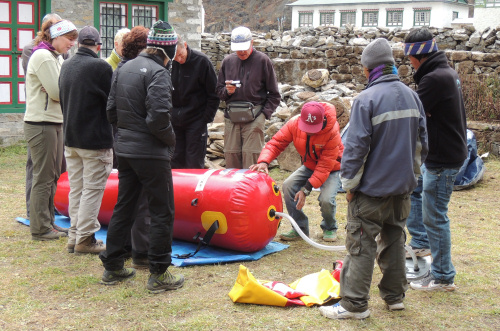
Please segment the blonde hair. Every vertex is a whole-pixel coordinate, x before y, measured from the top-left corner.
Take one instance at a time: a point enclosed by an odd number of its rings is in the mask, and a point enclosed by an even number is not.
[[[117,43],[121,44],[124,36],[131,31],[127,28],[123,28],[119,30],[118,30],[115,36],[114,41],[116,43]]]

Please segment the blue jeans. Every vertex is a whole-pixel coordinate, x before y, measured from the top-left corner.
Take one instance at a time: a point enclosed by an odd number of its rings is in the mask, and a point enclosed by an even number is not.
[[[453,189],[455,178],[460,168],[426,168],[423,177],[423,193],[422,197],[423,213],[423,223],[425,227],[429,241],[432,256],[431,273],[435,278],[448,283],[452,283],[456,272],[451,260],[451,242],[450,221],[447,215],[448,207]]]
[[[422,175],[418,177],[418,182],[417,186],[414,190],[411,195],[411,209],[409,217],[407,219],[406,224],[408,231],[411,236],[410,245],[412,248],[421,249],[429,249],[430,246],[426,230],[423,223],[422,210],[422,189],[423,175],[425,171],[425,167],[422,165],[421,169]]]
[[[296,207],[297,202],[294,199],[297,192],[304,186],[313,173],[314,172],[303,165],[287,178],[283,184],[283,193],[286,206],[288,213],[296,222],[304,233],[309,236],[308,218],[307,217],[302,210],[297,210]],[[337,223],[335,218],[336,210],[336,196],[341,184],[339,177],[339,170],[331,173],[321,187],[321,191],[318,199],[322,216],[321,228],[325,231],[330,230],[337,230]]]

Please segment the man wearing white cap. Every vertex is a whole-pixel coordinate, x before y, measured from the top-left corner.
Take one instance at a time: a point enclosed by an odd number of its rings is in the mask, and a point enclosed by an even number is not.
[[[223,61],[218,77],[216,92],[220,99],[226,102],[225,118],[224,149],[226,168],[247,168],[251,165],[257,163],[260,152],[264,144],[264,131],[265,119],[269,119],[279,104],[280,98],[277,81],[272,63],[268,56],[261,52],[254,49],[252,35],[249,29],[245,27],[237,27],[232,31],[231,40],[231,50],[236,52],[227,56]]]

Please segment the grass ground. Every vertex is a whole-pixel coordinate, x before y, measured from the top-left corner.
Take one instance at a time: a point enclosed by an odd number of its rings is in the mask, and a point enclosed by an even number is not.
[[[32,242],[28,227],[14,221],[17,216],[25,216],[24,183],[25,147],[15,146],[0,150],[0,330],[76,330],[85,329],[108,330],[307,330],[333,329],[352,330],[358,329],[389,330],[500,330],[500,242],[497,237],[500,226],[500,160],[492,159],[487,162],[484,179],[472,189],[454,192],[449,213],[451,221],[453,246],[452,251],[453,261],[458,272],[456,279],[458,290],[452,293],[425,293],[408,290],[405,303],[407,310],[400,312],[388,312],[378,294],[377,283],[381,276],[379,269],[375,267],[370,300],[371,318],[361,321],[334,321],[323,318],[315,307],[284,308],[233,303],[227,295],[235,282],[239,263],[181,268],[172,268],[173,273],[182,273],[186,278],[185,286],[179,290],[156,295],[149,294],[145,288],[148,272],[140,270],[134,280],[121,285],[108,287],[99,284],[103,269],[98,256],[75,256],[65,251],[65,240],[50,242]],[[307,274],[332,268],[332,262],[344,257],[345,252],[327,252],[316,249],[301,241],[292,243],[288,249],[253,262],[244,262],[256,278],[274,280],[289,283]],[[313,192],[307,200],[306,212],[310,217],[311,236],[318,235],[320,218],[316,200],[318,193]],[[340,244],[345,238],[346,196],[339,194],[337,198]],[[280,184],[287,175],[285,171],[273,170],[272,177]],[[291,225],[283,224],[278,232],[287,231]]]

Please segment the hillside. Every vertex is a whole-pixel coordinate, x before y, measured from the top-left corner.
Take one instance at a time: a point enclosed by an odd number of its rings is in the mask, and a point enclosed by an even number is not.
[[[220,32],[229,32],[234,28],[241,25],[246,26],[256,32],[266,32],[272,29],[278,30],[278,18],[286,17],[283,22],[284,30],[289,30],[291,26],[291,8],[284,6],[297,0],[235,0],[231,1],[223,0],[203,0],[203,4],[205,11],[205,32],[213,33]]]

